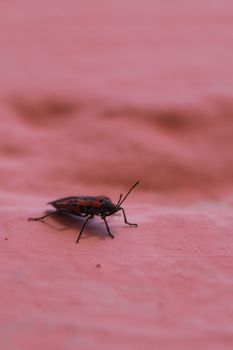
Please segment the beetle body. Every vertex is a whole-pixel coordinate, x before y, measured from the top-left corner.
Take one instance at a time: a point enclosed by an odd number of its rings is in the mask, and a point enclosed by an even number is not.
[[[43,219],[48,216],[50,216],[58,212],[62,212],[81,217],[87,217],[83,225],[76,241],[77,244],[80,238],[89,219],[93,218],[95,215],[99,216],[104,220],[108,233],[111,238],[115,238],[114,237],[111,232],[107,222],[106,217],[110,216],[121,210],[123,213],[125,223],[131,226],[137,226],[137,224],[132,224],[127,221],[126,215],[124,209],[121,205],[128,196],[135,186],[140,182],[138,180],[131,188],[122,200],[122,196],[121,194],[118,201],[115,205],[109,197],[101,195],[102,196],[72,196],[59,199],[48,203],[54,207],[56,211],[37,218],[29,218],[28,221],[37,221]]]
[[[78,197],[72,196],[74,197],[66,197],[47,203],[51,205],[56,209],[62,209],[66,210],[70,213],[79,216],[95,215],[102,216],[109,216],[109,214],[115,212],[116,205],[112,202],[110,198],[106,196],[76,196]]]

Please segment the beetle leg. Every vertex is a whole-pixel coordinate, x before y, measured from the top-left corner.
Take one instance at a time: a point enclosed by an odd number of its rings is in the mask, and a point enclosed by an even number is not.
[[[59,212],[66,212],[66,211],[62,209],[59,209],[55,211],[47,214],[43,216],[34,218],[30,217],[29,216],[28,221],[38,221],[43,219],[49,216],[51,216],[58,213]]]
[[[133,226],[137,227],[138,225],[134,223],[129,223],[127,220],[126,213],[125,215],[125,210],[121,207],[120,206],[119,210],[122,210],[124,217],[124,222],[129,225],[132,226]]]
[[[82,227],[78,237],[76,241],[76,243],[78,243],[82,234],[87,223],[89,219],[93,218],[93,216],[91,215],[88,217],[87,218],[84,223]]]
[[[106,219],[105,216],[102,216],[103,221],[104,220],[108,233],[111,238],[115,238],[114,237],[110,231],[110,228],[109,227]]]

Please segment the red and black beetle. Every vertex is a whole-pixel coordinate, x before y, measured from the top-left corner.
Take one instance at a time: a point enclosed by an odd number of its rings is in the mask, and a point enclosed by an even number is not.
[[[92,219],[95,215],[100,216],[104,220],[108,233],[111,238],[115,238],[113,237],[105,217],[110,216],[121,210],[123,213],[125,223],[131,226],[137,226],[137,224],[133,224],[128,222],[126,216],[124,208],[121,206],[130,193],[134,187],[138,185],[139,181],[137,181],[126,194],[122,200],[122,194],[121,194],[117,203],[118,204],[114,204],[109,197],[101,195],[102,196],[74,196],[62,198],[48,203],[52,205],[57,210],[53,212],[40,217],[34,218],[28,218],[28,221],[37,221],[43,219],[56,213],[61,212],[70,214],[81,217],[87,217],[81,229],[77,239],[75,243],[78,243],[86,225],[89,219]]]

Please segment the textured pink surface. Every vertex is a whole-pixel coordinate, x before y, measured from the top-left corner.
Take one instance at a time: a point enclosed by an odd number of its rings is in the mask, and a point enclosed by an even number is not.
[[[28,0],[4,2],[0,3],[0,74],[1,78],[0,95],[1,212],[0,249],[1,268],[0,279],[0,343],[3,350],[48,349],[178,349],[233,349],[233,309],[232,305],[233,285],[233,214],[233,165],[232,34],[233,7],[231,1],[198,1],[194,3],[183,1],[86,1],[81,5],[74,1],[42,0],[36,4]],[[126,227],[120,214],[108,220],[116,239],[112,240],[106,236],[104,223],[97,219],[91,222],[78,246],[74,243],[83,221],[62,215],[39,222],[27,222],[27,217],[42,214],[48,201],[70,195],[107,194],[115,201],[139,178],[141,183],[126,201],[125,207],[129,220],[139,224],[138,228]]]

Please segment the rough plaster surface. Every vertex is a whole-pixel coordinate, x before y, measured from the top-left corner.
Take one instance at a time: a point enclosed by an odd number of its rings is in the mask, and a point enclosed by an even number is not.
[[[155,1],[86,1],[82,4],[75,1],[41,1],[36,3],[24,0],[0,3],[0,73],[1,77],[0,96],[0,182],[0,342],[2,350],[50,350],[132,349],[223,350],[233,348],[233,227],[233,165],[232,151],[233,147],[232,54],[232,1]],[[27,217],[40,215],[48,208],[46,202],[69,195],[108,194],[114,201],[138,179],[142,181],[124,204],[129,220],[139,224],[138,228],[125,226],[121,214],[108,219],[115,239],[107,238],[104,223],[95,218],[89,225],[79,245],[74,244],[83,221],[64,215],[58,215],[40,222],[27,222]]]

